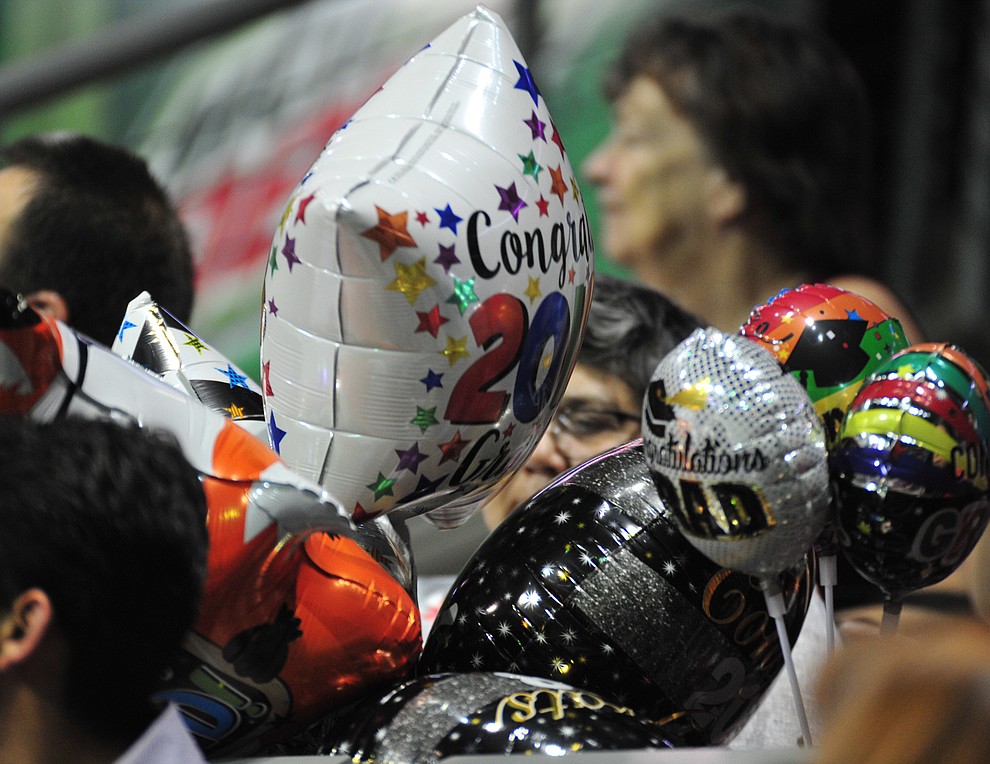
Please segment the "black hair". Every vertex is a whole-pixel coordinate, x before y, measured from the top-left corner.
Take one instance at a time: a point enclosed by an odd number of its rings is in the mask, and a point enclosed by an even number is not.
[[[746,208],[740,220],[746,229],[789,266],[823,275],[849,272],[870,273],[876,269],[867,255],[868,245],[871,125],[866,91],[856,71],[834,43],[815,30],[750,8],[735,8],[703,16],[663,14],[647,21],[629,38],[617,62],[604,81],[605,94],[612,100],[620,96],[634,79],[643,75],[657,82],[677,110],[696,127],[713,158],[746,192]]]
[[[188,322],[193,305],[194,267],[187,233],[163,188],[151,174],[145,160],[129,151],[78,134],[58,133],[23,138],[0,150],[0,162],[28,170],[37,177],[37,184],[21,214],[12,221],[0,259],[0,283],[15,292],[25,293],[45,289],[57,291],[67,303],[69,322],[76,330],[108,346],[113,342],[129,302],[145,290],[180,321]]]
[[[629,386],[636,400],[642,399],[659,362],[695,329],[705,325],[702,321],[657,291],[628,280],[597,273],[594,280],[593,295],[587,318],[584,337],[579,352],[578,363],[615,375]]]
[[[35,587],[44,591],[52,603],[54,627],[67,644],[66,708],[82,725],[110,739],[134,739],[155,713],[148,698],[196,616],[205,574],[207,546],[206,503],[198,473],[188,464],[173,436],[108,421],[67,418],[43,425],[15,415],[0,418],[0,613],[22,592]]]

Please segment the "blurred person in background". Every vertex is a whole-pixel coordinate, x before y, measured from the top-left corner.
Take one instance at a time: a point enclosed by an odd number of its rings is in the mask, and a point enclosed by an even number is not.
[[[0,149],[0,285],[26,297],[32,306],[65,322],[83,334],[109,347],[118,331],[128,303],[143,291],[148,290],[159,304],[185,324],[193,308],[194,266],[187,233],[164,189],[151,174],[145,160],[129,151],[79,134],[53,133],[26,137]]]

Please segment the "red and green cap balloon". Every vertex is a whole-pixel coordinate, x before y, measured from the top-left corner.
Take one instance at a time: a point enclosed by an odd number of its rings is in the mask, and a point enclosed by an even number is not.
[[[865,378],[892,355],[909,344],[899,320],[888,315],[871,301],[854,293],[825,284],[803,284],[795,288],[783,290],[765,304],[755,307],[740,334],[758,342],[771,351],[775,357],[804,387],[825,424],[829,443],[833,442],[846,410]]]
[[[549,422],[576,358],[593,276],[594,250],[582,200],[566,150],[529,68],[500,18],[481,6],[452,25],[401,67],[332,138],[293,192],[275,232],[265,278],[261,354],[265,410],[272,445],[293,469],[323,485],[357,521],[395,510],[414,513],[475,505],[525,462]]]
[[[978,364],[960,348],[947,344],[920,344],[901,351],[873,372],[853,399],[829,459],[838,508],[839,539],[845,554],[859,572],[895,600],[914,590],[937,583],[949,575],[969,554],[988,522],[987,444],[990,433],[990,410],[986,374]]]

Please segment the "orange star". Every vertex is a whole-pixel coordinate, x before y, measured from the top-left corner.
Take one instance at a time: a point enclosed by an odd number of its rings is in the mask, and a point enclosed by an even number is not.
[[[562,176],[562,170],[559,166],[556,168],[549,168],[552,178],[552,182],[550,190],[553,194],[557,195],[562,205],[563,203],[564,196],[568,190],[568,188]]]
[[[416,243],[407,231],[408,212],[404,211],[393,215],[375,205],[378,216],[378,224],[374,227],[363,232],[361,236],[377,242],[380,246],[381,261],[385,261],[398,247],[415,247]]]

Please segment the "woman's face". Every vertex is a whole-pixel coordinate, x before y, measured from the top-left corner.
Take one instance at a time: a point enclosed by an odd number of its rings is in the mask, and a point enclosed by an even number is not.
[[[548,484],[561,473],[605,451],[640,436],[641,402],[637,400],[631,388],[618,376],[578,363],[572,373],[554,419],[526,463],[481,509],[486,525],[492,529],[519,505]],[[563,416],[570,428],[564,427],[559,419]],[[571,432],[579,428],[581,433]]]
[[[677,112],[665,93],[653,79],[641,76],[634,79],[615,103],[613,127],[607,139],[584,161],[583,170],[590,181],[597,186],[605,253],[617,261],[632,267],[644,259],[666,254],[667,248],[691,246],[712,224],[707,204],[713,183],[725,175],[709,158],[700,134],[688,120]]]

